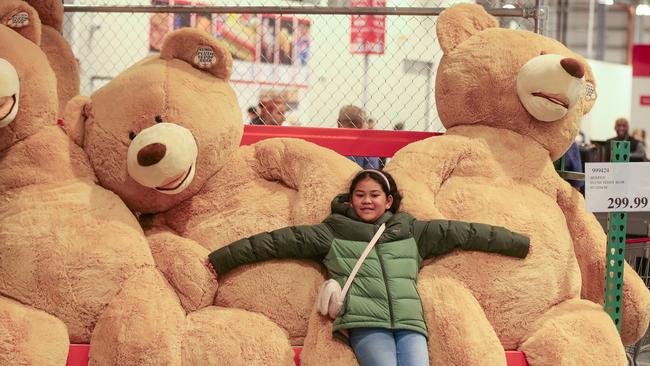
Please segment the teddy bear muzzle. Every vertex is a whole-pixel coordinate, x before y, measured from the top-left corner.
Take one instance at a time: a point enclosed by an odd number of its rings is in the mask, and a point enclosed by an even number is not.
[[[517,92],[520,100],[525,109],[536,119],[543,122],[551,122],[559,120],[566,116],[571,108],[575,106],[580,98],[581,93],[585,90],[585,83],[584,79],[585,69],[581,62],[577,59],[556,54],[543,54],[532,59],[522,66],[517,77]]]
[[[20,84],[17,72],[13,65],[4,59],[0,58],[0,128],[4,127],[13,122],[17,114],[19,107]]]
[[[129,147],[127,155],[127,164],[128,174],[139,184],[165,194],[176,194],[182,192],[192,183],[195,174],[198,149],[194,137],[188,129],[173,123],[159,123],[143,130],[134,138]]]

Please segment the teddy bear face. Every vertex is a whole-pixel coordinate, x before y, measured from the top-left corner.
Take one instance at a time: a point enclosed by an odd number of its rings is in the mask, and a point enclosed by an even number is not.
[[[160,212],[172,207],[198,192],[208,178],[216,174],[239,145],[243,129],[242,119],[235,94],[227,81],[199,69],[184,60],[153,57],[138,63],[92,95],[92,111],[85,127],[84,149],[87,153],[102,185],[117,193],[131,209],[141,212]]]
[[[582,116],[589,111],[595,100],[593,73],[586,61],[557,41],[531,32],[494,28],[488,28],[475,33],[445,52],[439,67],[436,82],[438,112],[445,127],[450,128],[459,125],[478,124],[508,129],[531,137],[549,151],[552,158],[557,159],[566,151],[578,133]]]
[[[0,26],[0,151],[7,149],[25,138],[34,134],[48,124],[54,125],[57,108],[56,82],[55,77],[46,57],[37,45],[40,40],[40,23],[34,10],[22,1],[8,1],[0,6],[0,18],[5,19]]]

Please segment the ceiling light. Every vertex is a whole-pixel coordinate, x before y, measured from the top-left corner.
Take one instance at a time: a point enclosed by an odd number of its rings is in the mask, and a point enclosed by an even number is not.
[[[639,16],[650,16],[650,5],[646,4],[640,4],[636,6],[636,15]]]
[[[511,4],[506,4],[502,6],[502,8],[509,9],[514,9],[516,8],[515,5]]]
[[[612,5],[614,4],[614,0],[598,0],[598,3],[604,5]]]

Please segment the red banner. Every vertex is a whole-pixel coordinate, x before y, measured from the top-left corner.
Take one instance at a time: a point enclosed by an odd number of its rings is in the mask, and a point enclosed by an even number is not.
[[[631,100],[631,123],[633,127],[647,130],[650,129],[650,44],[639,44],[633,46],[632,59],[632,67],[633,75]]]
[[[650,44],[638,44],[633,46],[633,55],[632,59],[633,69],[633,77],[650,77]]]
[[[383,54],[385,46],[385,25],[386,17],[382,15],[381,16],[373,15],[351,15],[351,29],[350,50],[352,54]],[[350,7],[386,7],[386,1],[384,0],[350,0]]]
[[[640,105],[643,106],[650,106],[650,95],[642,95],[640,98]]]

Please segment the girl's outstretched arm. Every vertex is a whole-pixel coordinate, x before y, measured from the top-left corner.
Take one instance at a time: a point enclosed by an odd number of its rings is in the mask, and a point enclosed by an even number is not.
[[[328,252],[333,239],[333,235],[327,224],[322,223],[315,225],[308,225],[288,227],[268,232],[257,234],[248,238],[241,239],[210,253],[209,258],[213,268],[217,274],[221,275],[241,265],[253,263],[271,259],[304,258],[311,258],[323,256]]]
[[[514,257],[523,258],[527,256],[530,246],[529,238],[501,227],[477,223],[470,223],[459,221],[443,220],[421,221],[414,220],[412,229],[414,237],[417,243],[421,257],[425,259],[445,254],[457,249],[482,251],[501,254]]]

